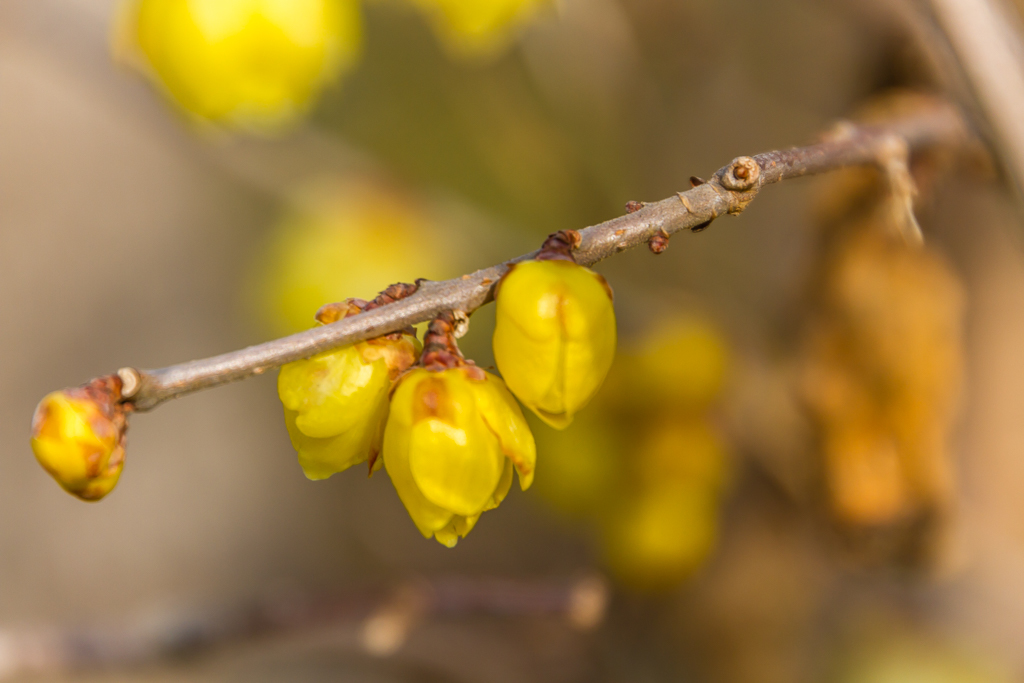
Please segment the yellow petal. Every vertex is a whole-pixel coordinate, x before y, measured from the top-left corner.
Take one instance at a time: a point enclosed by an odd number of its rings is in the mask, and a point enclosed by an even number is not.
[[[536,462],[536,447],[533,435],[516,401],[501,379],[489,373],[485,373],[485,379],[477,393],[477,403],[484,421],[498,439],[503,452],[514,465],[519,475],[521,489],[526,490],[532,484]]]
[[[387,367],[383,359],[367,364],[353,345],[285,365],[280,372],[278,380],[279,397],[286,409],[297,412],[296,425],[305,435],[316,438],[325,438],[335,436],[360,424],[377,411],[380,404],[385,401],[390,385]]]
[[[635,588],[647,590],[662,590],[671,588],[691,575],[709,556],[716,542],[718,525],[718,496],[698,485],[667,483],[643,491],[623,503],[609,519],[605,532],[605,548],[611,569],[625,582]]]
[[[507,495],[511,487],[514,468],[511,460],[506,460],[501,479],[489,503],[484,507],[483,512],[497,508]],[[520,480],[522,483],[522,476]]]
[[[336,436],[325,438],[314,438],[308,436],[296,427],[296,412],[285,409],[285,422],[292,445],[297,452],[299,463],[306,477],[311,480],[322,480],[367,460],[374,448],[374,438],[380,427],[383,417],[369,421],[358,428],[350,429]],[[386,403],[381,407],[386,410]]]
[[[516,29],[536,15],[541,8],[552,5],[550,0],[415,0],[434,20],[435,27],[445,46],[456,56],[464,58],[486,56],[500,51],[509,41]]]
[[[470,516],[480,513],[491,499],[501,478],[505,460],[497,440],[481,423],[475,429],[470,425],[465,429],[454,427],[435,418],[421,421],[413,427],[410,437],[409,461],[414,480],[426,498],[432,502],[459,515]]]
[[[460,537],[465,537],[472,530],[479,518],[479,515],[467,517],[455,515],[446,527],[434,533],[434,537],[438,542],[449,548],[455,547]]]
[[[392,402],[392,408],[385,430],[382,456],[386,470],[400,498],[420,532],[428,538],[447,526],[453,517],[453,513],[436,505],[425,498],[413,478],[409,463],[409,441],[410,423],[402,418],[411,413],[411,399],[415,381],[407,387],[404,382],[396,389]]]

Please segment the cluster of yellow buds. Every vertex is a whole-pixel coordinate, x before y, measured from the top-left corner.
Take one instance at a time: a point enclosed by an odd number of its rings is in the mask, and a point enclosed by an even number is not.
[[[421,346],[412,327],[283,365],[278,378],[278,394],[283,406],[287,430],[301,467],[309,479],[321,480],[366,461],[371,474],[383,465],[419,531],[451,548],[474,527],[482,513],[498,506],[509,492],[515,472],[524,491],[532,485],[536,463],[535,439],[514,395],[551,425],[564,429],[600,387],[612,363],[617,339],[611,290],[600,276],[576,263],[573,254],[581,239],[577,232],[563,232],[550,236],[534,259],[509,268],[498,293],[498,320],[494,337],[495,354],[509,384],[464,358],[455,340],[469,319],[453,311],[442,312],[430,323]],[[118,480],[124,460],[124,438],[131,401],[121,401],[122,378],[114,376],[95,381],[86,387],[50,394],[40,403],[33,425],[32,446],[40,462],[67,490],[89,501],[106,496]],[[417,294],[419,284],[390,285],[372,301],[349,299],[320,308],[316,322],[326,326]]]
[[[324,353],[283,367],[277,382],[288,429],[303,470],[310,479],[324,479],[357,463],[369,461],[371,473],[383,462],[398,494],[420,532],[451,548],[472,529],[483,512],[497,507],[509,491],[515,470],[523,491],[532,484],[537,453],[533,435],[513,394],[549,423],[564,428],[601,385],[615,354],[615,321],[610,289],[599,275],[575,263],[572,253],[581,241],[577,232],[552,234],[535,259],[512,267],[500,285],[494,347],[505,381],[464,359],[454,338],[461,319],[449,311],[432,320],[421,348],[412,329]],[[322,308],[316,318],[324,325],[415,294],[417,285],[392,285],[373,301],[349,300]]]
[[[31,447],[39,463],[68,492],[83,500],[98,501],[109,493],[116,485],[124,466],[128,405],[121,402],[121,380],[116,375],[97,379],[82,387],[53,392],[43,398],[37,407],[32,422]]]
[[[816,285],[818,309],[806,332],[801,391],[818,427],[828,499],[838,522],[850,529],[878,529],[904,525],[908,527],[942,514],[951,502],[953,479],[947,444],[959,404],[962,370],[962,287],[950,266],[930,247],[907,246],[893,223],[893,214],[885,204],[861,195],[859,218],[829,228],[827,248]]]
[[[322,90],[355,64],[361,50],[363,27],[359,0],[124,0],[113,39],[119,56],[153,79],[183,111],[197,120],[260,134],[275,133],[293,124],[312,107]],[[537,15],[540,8],[551,4],[550,0],[410,0],[428,16],[446,47],[457,57],[496,53],[507,44],[515,29]]]
[[[640,590],[660,590],[673,587],[693,573],[711,554],[717,540],[719,509],[728,480],[728,447],[715,419],[715,406],[722,393],[729,359],[721,335],[710,323],[698,318],[679,318],[665,322],[635,347],[619,355],[604,388],[598,394],[591,409],[564,432],[537,432],[545,459],[539,492],[559,509],[572,516],[590,521],[599,528],[607,565],[623,583]]]

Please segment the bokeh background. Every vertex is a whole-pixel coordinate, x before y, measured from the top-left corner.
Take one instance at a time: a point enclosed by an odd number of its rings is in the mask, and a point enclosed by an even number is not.
[[[15,680],[164,681],[794,681],[964,683],[1024,681],[1024,263],[1021,212],[983,158],[950,165],[921,197],[927,256],[895,246],[894,277],[868,269],[865,297],[907,314],[841,321],[844,301],[819,296],[846,260],[869,257],[827,234],[858,234],[863,205],[878,201],[858,178],[819,178],[773,186],[741,218],[723,218],[701,234],[676,236],[665,254],[631,251],[598,266],[615,289],[621,353],[606,389],[565,434],[535,424],[540,451],[535,489],[514,492],[452,551],[420,537],[382,471],[368,480],[360,467],[315,484],[304,479],[284,427],[273,374],[169,403],[132,421],[127,468],[115,493],[91,506],[65,495],[36,463],[28,446],[28,419],[43,394],[125,366],[158,367],[227,351],[310,326],[318,305],[348,296],[369,296],[393,281],[456,276],[532,249],[549,233],[618,216],[627,200],[661,200],[737,156],[806,142],[874,97],[901,86],[940,92],[947,82],[900,2],[785,0],[582,0],[513,4],[519,13],[478,31],[444,20],[428,0],[366,0],[343,69],[285,123],[203,122],[173,102],[132,40],[122,6],[112,0],[5,0],[0,6],[0,611],[0,674]],[[226,609],[271,596],[329,596],[430,581],[570,582],[590,577],[608,590],[603,618],[582,624],[563,615],[474,614],[424,618],[385,656],[367,647],[361,620],[221,645],[197,654],[96,670],[17,673],[23,635],[158,623],[168,615]],[[819,338],[854,339],[858,323],[908,341],[872,372],[897,376],[910,397],[942,395],[926,446],[897,445],[888,461],[870,446],[844,450],[864,468],[836,466],[829,434],[878,434],[881,418],[835,428],[813,389]],[[463,350],[487,367],[493,311],[475,314]],[[905,466],[906,450],[944,483],[924,487]],[[874,414],[900,421],[896,401],[872,403]],[[942,331],[914,346],[916,329]]]

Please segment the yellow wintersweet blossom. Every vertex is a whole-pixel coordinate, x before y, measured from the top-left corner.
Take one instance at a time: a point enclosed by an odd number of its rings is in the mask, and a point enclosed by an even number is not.
[[[560,429],[570,424],[575,413],[585,406],[600,387],[612,364],[616,346],[616,325],[611,292],[603,277],[569,260],[537,260],[516,264],[501,282],[496,304],[496,324],[493,340],[495,360],[510,389],[529,408],[550,425]]]
[[[124,6],[118,39],[123,51],[140,53],[145,69],[183,110],[199,119],[254,132],[275,132],[300,118],[312,105],[323,88],[353,64],[361,44],[361,18],[358,0],[133,0]]]
[[[388,396],[393,380],[415,362],[422,347],[413,334],[398,333],[344,347],[285,365],[279,373],[278,393],[284,407],[286,426],[301,467],[310,480],[320,480],[367,460],[371,460],[371,471],[378,468],[384,422],[388,412]]]
[[[430,16],[439,36],[448,50],[460,57],[480,56],[496,53],[506,46],[516,31],[540,13],[540,11],[553,5],[552,0],[412,0]]]
[[[526,490],[532,483],[536,457],[536,449],[533,437],[518,405],[499,378],[470,365],[440,370],[417,368],[405,375],[394,392],[384,437],[384,463],[399,496],[420,532],[451,548],[474,527],[481,513],[499,506],[511,486],[513,468],[517,469],[521,488]]]
[[[126,425],[124,413],[103,401],[88,387],[52,392],[41,400],[33,417],[31,446],[38,461],[65,490],[79,498],[88,501],[99,501],[114,488],[122,471],[125,457],[124,440]]]

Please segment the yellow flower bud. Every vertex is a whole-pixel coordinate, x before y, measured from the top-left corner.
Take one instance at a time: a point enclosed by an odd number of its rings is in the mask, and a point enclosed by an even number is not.
[[[637,441],[638,447],[635,453],[629,456],[629,462],[638,480],[648,487],[670,480],[689,483],[717,494],[725,489],[730,477],[727,445],[718,431],[706,416],[677,417],[652,427]]]
[[[369,299],[387,286],[413,274],[431,279],[444,279],[459,274],[456,251],[447,245],[458,240],[442,228],[442,212],[383,184],[364,179],[350,178],[338,180],[325,178],[307,184],[296,195],[293,207],[275,229],[266,247],[253,264],[252,306],[278,335],[290,334],[307,328],[310,315],[325,302],[353,296]]]
[[[384,420],[388,410],[388,393],[394,378],[414,363],[420,351],[419,341],[410,334],[400,334],[359,343],[288,364],[281,369],[278,380],[278,393],[284,407],[286,424],[292,444],[298,453],[299,463],[310,480],[324,479],[370,458],[373,468],[379,467],[376,457],[379,452]]]
[[[661,323],[655,331],[646,337],[632,363],[630,370],[634,373],[632,395],[626,400],[638,400],[667,409],[701,409],[714,401],[722,391],[729,364],[728,351],[721,333],[709,322],[696,317],[688,318],[679,317]]]
[[[667,481],[643,490],[623,501],[608,518],[604,531],[604,545],[609,566],[622,581],[635,588],[645,590],[661,590],[673,587],[699,567],[711,552],[717,539],[718,517],[718,494],[689,482]]]
[[[538,493],[561,512],[571,517],[582,518],[599,515],[622,482],[625,467],[620,458],[624,443],[629,437],[610,416],[598,410],[583,413],[566,430],[539,429],[536,433],[539,449],[544,455],[541,475],[537,485]]]
[[[539,260],[520,263],[514,266],[501,282],[496,305],[496,325],[493,340],[494,355],[499,369],[512,392],[529,408],[550,425],[560,429],[570,425],[574,413],[583,408],[600,387],[612,364],[616,346],[616,323],[610,290],[601,275],[567,260]]]
[[[54,392],[44,397],[37,407],[33,418],[31,446],[38,461],[65,490],[79,498],[88,501],[99,501],[114,488],[122,471],[125,457],[124,441],[127,425],[124,411],[104,388],[102,380],[85,387]]]
[[[511,485],[513,466],[518,472],[521,489],[526,490],[532,482],[536,453],[533,436],[516,402],[499,378],[470,365],[441,370],[415,369],[402,378],[392,397],[390,413],[384,435],[384,463],[399,496],[421,533],[451,548],[472,529],[482,512],[496,507],[503,500]]]
[[[485,55],[496,52],[505,46],[515,30],[536,15],[543,7],[552,5],[551,0],[413,0],[433,19],[437,32],[448,49],[457,56],[467,56]]]
[[[183,110],[201,119],[258,132],[273,132],[292,122],[307,111],[323,87],[354,61],[361,41],[361,21],[357,0],[135,0],[122,17],[121,46],[140,50],[154,77]]]

